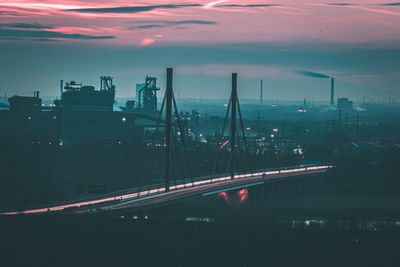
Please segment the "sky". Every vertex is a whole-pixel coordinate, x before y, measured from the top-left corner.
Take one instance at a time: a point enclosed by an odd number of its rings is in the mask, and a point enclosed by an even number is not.
[[[304,98],[329,101],[330,76],[335,78],[336,97],[348,97],[357,101],[363,99],[372,100],[393,98],[400,99],[400,2],[376,0],[326,1],[317,0],[235,1],[186,0],[164,1],[151,0],[145,1],[105,1],[101,0],[71,1],[44,0],[40,1],[18,0],[0,0],[0,95],[32,95],[34,90],[40,90],[42,95],[55,96],[59,95],[59,80],[76,80],[88,85],[98,86],[100,75],[112,75],[117,89],[117,97],[135,97],[135,83],[142,83],[146,75],[159,77],[159,87],[165,89],[165,67],[174,67],[174,89],[182,97],[211,98],[228,98],[231,72],[238,72],[238,83],[239,98],[258,98],[260,80],[264,80],[264,99],[300,100]]]

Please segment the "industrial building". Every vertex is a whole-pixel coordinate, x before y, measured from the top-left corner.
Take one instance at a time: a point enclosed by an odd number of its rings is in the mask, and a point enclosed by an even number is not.
[[[112,78],[108,76],[100,76],[101,86],[100,90],[95,90],[95,86],[84,86],[80,83],[73,81],[65,85],[61,100],[62,120],[62,140],[64,144],[76,144],[84,142],[97,141],[110,142],[113,137],[112,123],[113,117],[113,107],[115,95],[115,87],[112,82]]]
[[[157,86],[157,78],[153,77],[146,76],[144,84],[136,84],[136,104],[137,104],[136,108],[138,112],[153,115],[157,112],[157,91],[161,90]]]
[[[42,105],[42,101],[39,97],[39,92],[35,91],[33,97],[27,96],[17,96],[17,95],[10,98],[8,100],[10,104],[10,111],[14,114],[31,116],[36,114],[40,112],[41,110]]]
[[[337,106],[338,110],[345,111],[343,112],[349,113],[353,111],[353,101],[351,101],[347,98],[338,98],[337,101]]]
[[[40,140],[47,140],[54,141],[59,134],[59,130],[57,117],[53,110],[45,108],[42,103],[42,100],[39,96],[39,91],[35,91],[33,96],[20,96],[16,95],[8,98],[9,105],[9,110],[3,110],[0,117],[1,122],[5,125],[2,135],[9,135],[20,138],[26,139],[30,139],[34,142],[40,142]]]
[[[3,110],[0,115],[0,121],[5,126],[2,135],[7,136],[24,137],[34,143],[39,142],[59,143],[64,146],[73,146],[85,143],[101,143],[106,145],[119,144],[143,144],[144,128],[137,124],[138,109],[134,112],[124,111],[115,111],[115,87],[112,76],[101,76],[99,91],[93,86],[83,85],[75,80],[64,84],[61,80],[60,91],[61,98],[56,100],[49,106],[43,104],[38,91],[34,91],[34,96],[13,96],[8,99],[10,106],[8,110]],[[156,98],[146,97],[143,102],[143,106],[150,110],[157,107]],[[153,91],[156,78],[150,78],[147,86]],[[148,93],[146,87],[143,92]]]

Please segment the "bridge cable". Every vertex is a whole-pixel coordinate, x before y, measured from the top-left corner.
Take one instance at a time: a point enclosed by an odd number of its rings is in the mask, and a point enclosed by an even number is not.
[[[243,141],[242,143],[239,129],[239,125],[237,125],[236,130],[237,134],[236,138],[237,142],[237,145],[239,152],[238,156],[236,157],[235,164],[236,164],[235,166],[239,167],[238,164],[242,162],[241,159],[243,159],[243,153],[244,155],[243,146]],[[236,168],[239,169],[241,168]]]
[[[231,106],[232,101],[232,97],[230,97],[229,100],[227,110],[226,112],[224,121],[222,130],[221,134],[221,138],[223,139],[224,133],[226,126],[227,121],[229,114],[229,113]]]
[[[157,119],[155,130],[152,137],[150,145],[152,146],[149,148],[151,148],[155,142],[156,136],[158,132],[158,130],[162,115],[165,105],[166,100],[166,96],[164,93],[164,95],[158,118],[158,121]],[[150,149],[149,149],[146,154],[145,166],[142,172],[142,174],[143,175],[139,176],[139,193],[140,191],[141,193],[143,184],[142,186],[143,179],[147,173],[148,168],[149,170],[150,153]],[[139,197],[139,194],[136,196]]]
[[[251,162],[249,153],[248,148],[248,146],[245,133],[243,121],[242,115],[239,102],[239,99],[237,99],[238,113],[239,113],[240,123],[242,131],[244,145],[245,147],[246,155],[248,159],[248,161]],[[250,168],[251,172],[253,171],[252,164],[250,162]]]
[[[179,130],[181,133],[181,140],[183,147],[185,160],[187,165],[187,169],[192,183],[194,182],[192,171],[188,155],[187,150],[185,139],[185,135],[182,126],[178,110],[174,94],[173,90],[172,92],[172,96],[173,104],[175,110],[177,122],[178,124]]]
[[[172,137],[174,145],[174,148],[176,155],[178,166],[179,172],[180,174],[183,178],[183,183],[185,183],[185,181],[184,174],[182,168],[180,168],[181,164],[181,162],[180,155],[177,143],[177,138],[173,130],[172,135]],[[177,185],[176,172],[173,178],[176,187],[176,185]]]
[[[220,163],[221,167],[220,165],[218,169],[219,170],[218,172],[221,176],[221,171],[223,170],[222,157],[220,153],[219,152],[222,148],[219,146],[222,145],[224,138],[224,134],[231,106],[232,101],[232,97],[230,96],[226,112],[222,129],[220,138],[220,142],[217,141],[217,151],[216,158],[213,170],[213,174],[215,174],[217,169],[217,165]]]

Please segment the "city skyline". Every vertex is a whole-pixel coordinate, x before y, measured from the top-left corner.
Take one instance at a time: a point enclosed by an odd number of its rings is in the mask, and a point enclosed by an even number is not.
[[[400,4],[392,2],[354,1],[325,3],[314,1],[185,1],[173,2],[157,1],[135,2],[121,1],[110,3],[103,1],[16,1],[0,2],[0,22],[1,74],[0,88],[9,95],[31,95],[34,90],[40,90],[42,95],[57,96],[59,91],[59,80],[76,80],[89,85],[97,85],[99,75],[108,74],[115,78],[118,97],[133,97],[135,84],[141,83],[145,75],[157,76],[164,90],[165,67],[172,66],[176,71],[176,87],[182,97],[225,98],[229,90],[229,76],[231,72],[239,72],[239,94],[245,98],[256,98],[259,94],[259,80],[264,79],[265,99],[278,99],[297,100],[313,97],[317,100],[329,100],[329,81],[305,76],[302,72],[307,71],[316,72],[335,77],[337,97],[348,97],[354,100],[399,98],[400,69],[397,63],[400,58],[399,39],[396,34],[400,28]]]

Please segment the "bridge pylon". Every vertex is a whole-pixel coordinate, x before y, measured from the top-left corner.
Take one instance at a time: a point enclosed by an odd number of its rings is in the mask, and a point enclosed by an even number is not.
[[[166,88],[165,92],[156,123],[154,133],[150,144],[154,146],[160,124],[165,123],[161,127],[165,125],[165,169],[164,173],[165,183],[165,192],[169,192],[170,188],[172,165],[172,145],[174,145],[177,153],[178,153],[177,146],[177,138],[173,129],[173,127],[178,126],[179,132],[184,133],[175,98],[173,91],[173,68],[167,68],[166,73]],[[181,144],[182,142],[184,156],[187,168],[188,175],[192,183],[194,182],[186,145],[185,136],[182,134],[180,138]],[[139,180],[139,187],[141,190],[143,180],[147,177],[148,171],[150,167],[149,162],[151,161],[149,152],[148,151],[145,162],[145,166]],[[165,120],[161,119],[165,108]],[[179,156],[177,155],[179,166],[181,167]],[[185,181],[185,177],[183,177],[183,181]]]
[[[226,126],[229,115],[229,113],[231,114],[230,127],[230,150],[231,150],[229,163],[228,161],[230,176],[233,181],[235,175],[236,169],[236,150],[237,144],[240,149],[240,140],[236,144],[236,140],[238,136],[237,131],[238,126],[237,125],[237,113],[239,116],[239,120],[246,154],[249,159],[248,147],[244,128],[242,115],[241,113],[239,101],[237,91],[237,73],[232,73],[231,93],[229,101],[227,107],[227,109],[221,134],[221,140],[223,140]]]
[[[231,137],[230,143],[231,151],[230,173],[232,181],[233,180],[235,174],[236,150],[236,108],[238,104],[237,91],[237,73],[232,73],[232,80],[231,101],[231,129],[230,127]]]
[[[173,75],[173,69],[171,68],[167,68],[166,90],[165,94],[166,100],[166,125],[165,129],[166,141],[166,154],[165,177],[165,191],[169,191],[170,187],[171,167],[171,145],[172,123],[172,101],[173,91],[172,87]]]

